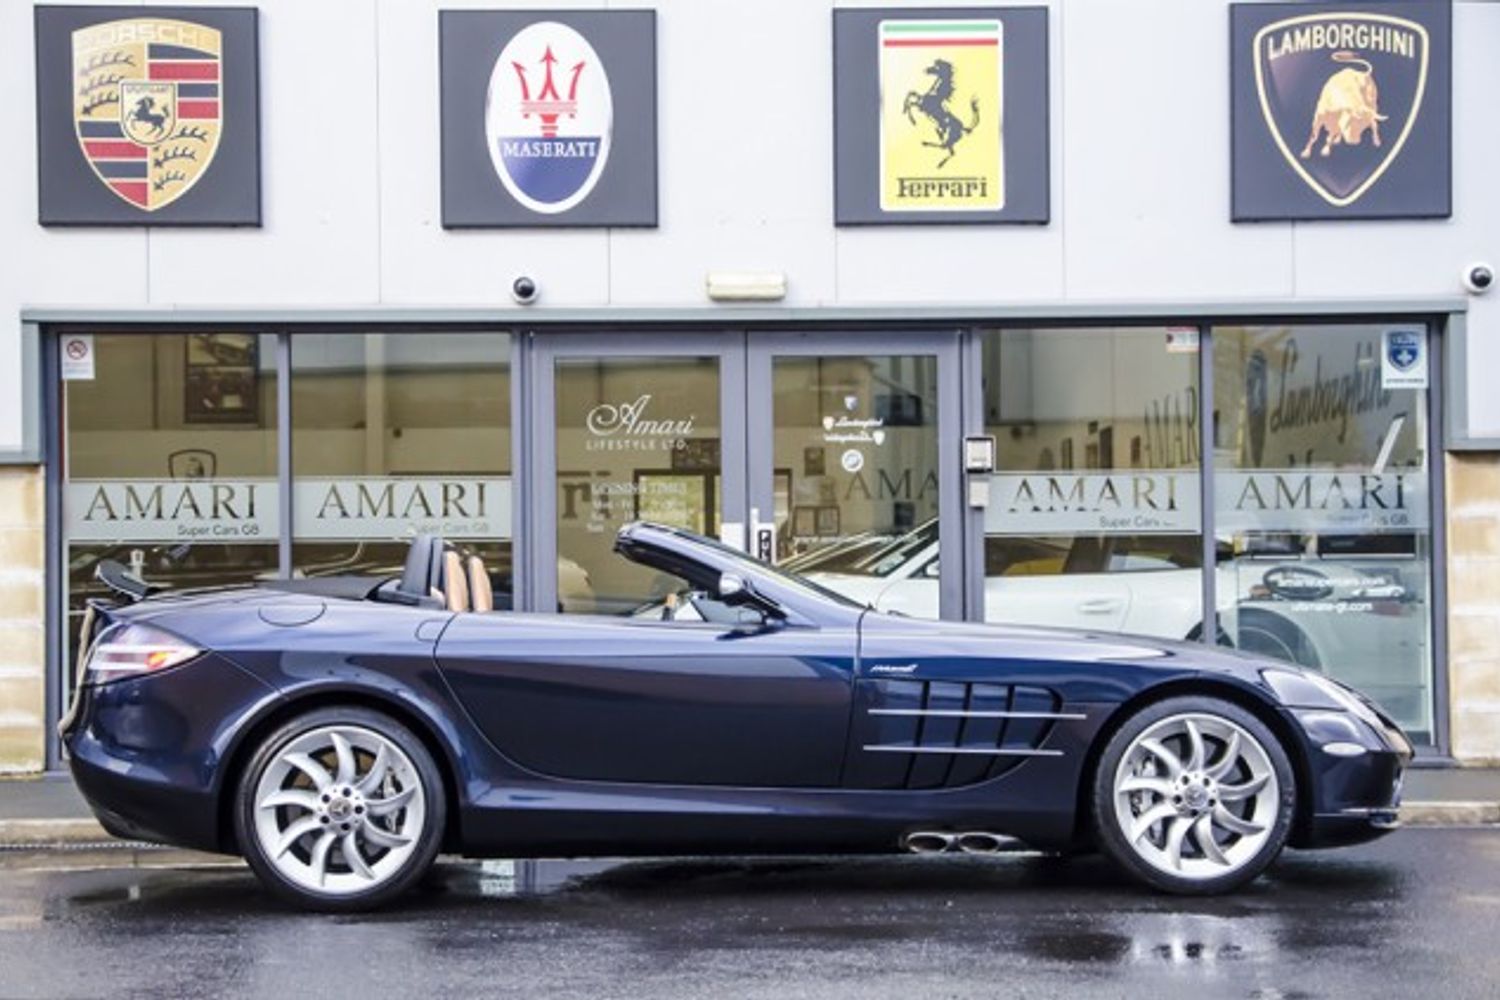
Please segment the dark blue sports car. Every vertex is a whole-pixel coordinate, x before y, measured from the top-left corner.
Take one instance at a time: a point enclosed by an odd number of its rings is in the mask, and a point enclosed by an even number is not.
[[[1052,852],[1097,848],[1156,889],[1197,894],[1230,890],[1258,876],[1283,849],[1363,842],[1393,828],[1409,741],[1374,703],[1318,674],[1222,649],[1120,636],[915,620],[878,613],[710,540],[671,528],[638,522],[620,531],[618,553],[661,574],[663,599],[622,618],[495,612],[482,562],[431,536],[415,539],[400,578],[299,580],[203,594],[151,597],[115,567],[113,585],[139,599],[113,608],[96,601],[75,704],[62,726],[74,776],[106,828],[121,836],[243,855],[271,891],[304,906],[351,911],[388,902],[420,879],[439,851],[504,857],[888,851],[991,853],[1016,842]]]

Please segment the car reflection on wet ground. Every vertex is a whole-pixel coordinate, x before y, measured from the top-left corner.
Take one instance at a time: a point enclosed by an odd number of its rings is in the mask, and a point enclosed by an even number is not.
[[[1500,995],[1500,830],[1409,830],[1360,849],[1285,855],[1272,874],[1234,897],[1186,899],[1144,893],[1093,856],[1064,861],[1036,856],[797,859],[670,860],[617,863],[451,863],[438,867],[426,888],[403,907],[371,915],[338,917],[295,913],[276,907],[242,867],[89,867],[121,853],[0,857],[0,996],[332,996],[848,997],[1093,996],[1380,997],[1436,988],[1444,998]],[[142,864],[172,863],[171,856],[140,854]]]

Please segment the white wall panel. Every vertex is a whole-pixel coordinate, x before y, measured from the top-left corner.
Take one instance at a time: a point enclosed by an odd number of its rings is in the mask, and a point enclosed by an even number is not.
[[[1073,298],[1129,300],[1280,297],[1293,294],[1290,227],[1286,224],[1233,225],[1230,221],[1228,5],[1191,0],[1070,0],[1057,11],[1055,29],[1064,33],[1060,67],[1053,73],[1063,92],[1063,182],[1066,201],[1067,294]]]
[[[612,303],[706,305],[704,279],[709,270],[781,271],[787,274],[790,304],[807,305],[833,301],[831,13],[825,5],[798,0],[665,0],[658,2],[659,230],[615,230],[611,236],[610,295]]]
[[[376,106],[378,84],[375,39],[375,0],[341,0],[337,3],[308,3],[303,0],[265,0],[260,5],[262,181],[262,229],[155,229],[150,236],[150,300],[157,304],[266,304],[371,303],[378,300],[378,249]]]

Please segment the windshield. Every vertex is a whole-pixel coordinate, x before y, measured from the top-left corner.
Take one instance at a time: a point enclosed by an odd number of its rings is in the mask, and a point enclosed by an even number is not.
[[[789,587],[820,599],[836,603],[842,606],[857,609],[871,608],[869,604],[857,601],[796,574],[754,559],[742,551],[711,538],[675,528],[663,528],[681,537],[690,539],[757,573],[770,576]]]
[[[884,578],[892,575],[933,546],[937,539],[937,524],[934,519],[903,535],[865,534],[795,556],[784,564],[784,569],[797,573],[833,573]]]

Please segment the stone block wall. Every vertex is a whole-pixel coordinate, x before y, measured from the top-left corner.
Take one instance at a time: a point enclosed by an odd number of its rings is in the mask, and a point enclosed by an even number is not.
[[[45,582],[44,479],[40,467],[0,467],[0,774],[40,772],[44,762],[45,698]]]
[[[1452,453],[1447,458],[1449,633],[1449,672],[1452,748],[1454,756],[1464,763],[1500,763],[1500,453]]]

